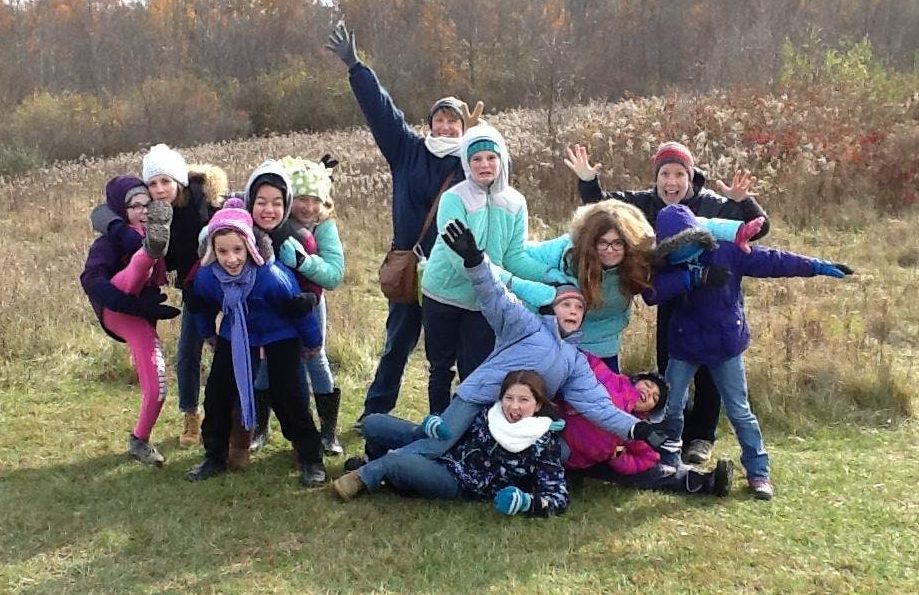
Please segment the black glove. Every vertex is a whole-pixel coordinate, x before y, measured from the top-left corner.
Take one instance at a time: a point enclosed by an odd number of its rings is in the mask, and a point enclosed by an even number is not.
[[[311,312],[318,301],[316,295],[311,292],[302,292],[282,305],[282,312],[289,318],[299,318]]]
[[[690,287],[720,287],[726,284],[731,276],[730,270],[724,267],[718,266],[707,266],[703,267],[691,267],[689,271],[690,277]]]
[[[649,444],[654,450],[659,450],[668,439],[671,429],[672,424],[666,420],[658,423],[651,423],[643,421],[639,421],[630,429],[630,438],[635,439],[642,440]]]
[[[355,38],[354,34],[348,30],[343,21],[339,21],[328,38],[328,43],[324,46],[331,51],[341,59],[349,69],[357,63]]]
[[[463,259],[465,268],[471,268],[476,266],[482,262],[484,258],[484,252],[478,248],[472,233],[462,222],[454,219],[449,221],[446,225],[444,232],[441,237],[446,245]]]
[[[163,303],[168,297],[156,288],[147,288],[142,291],[139,297],[141,309],[140,316],[152,322],[158,320],[173,319],[181,314],[181,310]]]

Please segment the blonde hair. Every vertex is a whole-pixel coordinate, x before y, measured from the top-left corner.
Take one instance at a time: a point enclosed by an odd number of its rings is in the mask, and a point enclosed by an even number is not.
[[[585,297],[588,309],[595,309],[603,305],[602,276],[603,268],[596,246],[600,238],[611,230],[615,230],[625,244],[623,259],[619,266],[619,289],[626,298],[631,298],[650,286],[650,253],[654,243],[654,230],[637,207],[617,200],[606,200],[578,208],[568,228],[572,244],[564,258],[569,272],[577,277],[579,287]]]

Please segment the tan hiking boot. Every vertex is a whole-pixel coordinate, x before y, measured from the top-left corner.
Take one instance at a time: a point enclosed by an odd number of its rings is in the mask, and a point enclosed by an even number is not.
[[[366,488],[359,475],[355,470],[340,477],[332,483],[333,492],[343,501],[347,502],[354,499]]]
[[[179,445],[186,448],[195,447],[200,441],[200,436],[201,416],[197,411],[184,413],[184,428],[182,433],[179,438]]]

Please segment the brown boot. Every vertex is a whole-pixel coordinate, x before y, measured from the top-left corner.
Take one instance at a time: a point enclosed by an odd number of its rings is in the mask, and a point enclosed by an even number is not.
[[[251,432],[243,427],[238,415],[234,412],[233,419],[233,423],[229,440],[229,446],[227,460],[227,468],[232,471],[241,471],[248,467],[250,460],[250,452]]]
[[[366,487],[355,470],[340,477],[332,483],[332,490],[338,498],[345,502],[351,501],[367,488]]]
[[[201,416],[197,411],[184,413],[184,428],[182,433],[179,438],[179,445],[186,448],[195,447],[200,441],[200,436]]]

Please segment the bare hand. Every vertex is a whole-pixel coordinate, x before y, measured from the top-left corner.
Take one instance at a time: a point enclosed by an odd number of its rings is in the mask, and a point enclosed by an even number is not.
[[[566,147],[566,156],[563,162],[577,175],[580,180],[587,182],[594,180],[597,176],[602,165],[598,163],[593,165],[589,164],[589,157],[586,147],[579,144]]]
[[[744,200],[749,197],[754,197],[758,195],[750,191],[758,178],[752,176],[749,170],[739,170],[734,173],[731,187],[728,187],[720,178],[715,182],[718,192],[725,196],[731,200],[739,202]]]
[[[482,101],[478,101],[475,106],[472,112],[470,113],[468,105],[466,102],[460,102],[461,113],[464,123],[464,131],[478,124],[484,108],[484,104]]]

